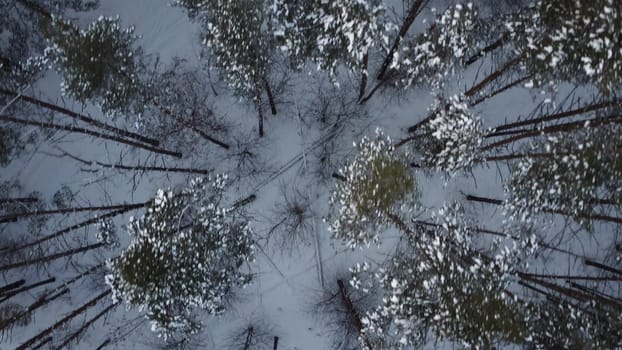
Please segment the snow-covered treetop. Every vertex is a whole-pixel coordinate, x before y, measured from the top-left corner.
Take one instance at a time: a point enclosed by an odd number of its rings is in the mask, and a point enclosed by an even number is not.
[[[465,216],[461,205],[456,203],[442,206],[431,226],[417,225],[414,230],[417,236],[404,244],[387,267],[379,270],[372,278],[378,280],[384,291],[383,303],[376,310],[367,313],[363,319],[364,332],[385,338],[390,337],[395,339],[395,348],[404,349],[424,347],[428,334],[433,333],[438,341],[449,340],[466,347],[481,348],[496,342],[520,342],[524,322],[517,311],[518,305],[505,291],[510,281],[511,273],[523,251],[519,246],[505,246],[496,241],[483,251],[478,250],[473,242],[474,232],[471,225],[464,221]],[[364,285],[356,275],[353,286]]]
[[[522,33],[522,41],[518,48],[525,56],[525,65],[527,70],[534,74],[534,83],[542,85],[552,80],[563,80],[573,82],[594,84],[603,94],[614,94],[620,92],[622,76],[622,41],[618,35],[622,30],[622,11],[617,0],[576,1],[554,0],[537,1],[533,14],[525,17],[526,25],[515,25]]]
[[[46,50],[45,55],[49,57],[53,65],[63,77],[62,88],[64,93],[80,101],[91,100],[100,105],[103,111],[108,113],[126,110],[133,100],[139,94],[141,85],[137,75],[140,68],[140,56],[141,50],[135,44],[137,36],[133,34],[133,27],[124,29],[120,26],[118,17],[112,18],[103,16],[84,29],[79,29],[73,22],[56,17],[49,25],[48,36],[50,45]]]
[[[451,176],[460,171],[468,171],[478,157],[480,147],[483,141],[484,131],[480,119],[473,115],[463,97],[458,95],[454,95],[449,98],[437,98],[429,110],[430,119],[421,127],[420,134],[414,137],[412,145],[414,153],[421,155],[422,167],[431,168],[441,172],[445,172]]]
[[[394,149],[390,139],[377,128],[375,138],[371,139],[365,137],[355,146],[358,152],[352,162],[340,170],[345,177],[345,181],[338,182],[330,198],[330,205],[337,211],[334,220],[330,218],[330,230],[334,236],[345,241],[348,246],[352,248],[359,245],[367,245],[378,242],[381,234],[394,220],[390,217],[412,212],[417,209],[417,201],[419,196],[415,178],[404,155]]]
[[[203,42],[215,60],[215,66],[220,69],[223,78],[233,90],[242,96],[256,98],[257,91],[262,85],[262,79],[266,78],[271,58],[270,46],[270,35],[264,30],[265,15],[264,1],[246,0],[233,1],[225,0],[177,0],[176,4],[187,9],[191,17],[198,17],[203,28],[202,32]]]
[[[386,32],[389,28],[384,19],[385,8],[376,0],[336,0],[332,1],[316,0],[276,0],[272,8],[275,39],[282,50],[288,55],[295,66],[301,68],[308,59],[331,74],[335,74],[339,64],[343,64],[349,71],[360,71],[363,67],[363,59],[371,48],[381,45],[386,45],[387,39]]]
[[[514,165],[511,179],[506,188],[509,197],[505,203],[506,212],[510,220],[521,222],[530,222],[544,211],[559,211],[575,218],[575,220],[589,228],[590,216],[598,205],[603,203],[618,204],[622,203],[622,161],[620,153],[622,145],[618,136],[622,130],[618,124],[595,127],[590,127],[588,122],[585,127],[572,133],[553,134],[536,140],[527,148],[526,156]]]
[[[127,229],[133,240],[119,257],[107,262],[111,272],[106,277],[107,283],[112,287],[114,300],[125,300],[128,307],[136,307],[147,312],[146,316],[151,322],[153,330],[165,338],[178,332],[195,333],[201,325],[195,318],[195,309],[201,309],[212,315],[221,314],[225,309],[226,303],[234,288],[244,286],[250,282],[250,275],[240,270],[243,264],[253,260],[253,242],[248,224],[235,210],[221,207],[221,201],[227,178],[220,176],[211,178],[196,178],[180,194],[174,194],[170,191],[159,190],[146,214],[140,219],[131,219]]]
[[[464,58],[475,44],[476,37],[474,35],[477,23],[477,10],[472,3],[452,5],[434,20],[427,30],[409,41],[404,42],[399,54],[395,55],[391,68],[398,70],[400,79],[397,84],[407,87],[413,84],[425,83],[435,89],[439,89],[443,86],[444,80],[455,72],[455,68]]]

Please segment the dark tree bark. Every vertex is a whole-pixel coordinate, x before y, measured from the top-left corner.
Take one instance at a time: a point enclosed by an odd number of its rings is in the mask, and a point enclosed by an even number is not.
[[[22,312],[18,314],[13,316],[9,319],[4,322],[0,322],[0,331],[2,331],[16,322],[27,316],[31,314],[38,309],[61,297],[62,296],[69,293],[69,288],[62,288],[61,290],[49,293],[40,297],[39,299],[30,305]]]
[[[105,206],[78,207],[58,209],[48,210],[42,210],[30,212],[26,212],[16,213],[8,215],[0,216],[0,223],[10,222],[32,216],[39,216],[61,214],[69,214],[81,212],[92,211],[115,210],[124,210],[126,211],[134,209],[139,208],[145,205],[143,202],[139,204],[121,204]]]
[[[254,335],[254,330],[252,326],[248,328],[247,331],[246,337],[243,349],[245,350],[249,350],[250,347],[252,342],[252,339]]]
[[[526,76],[515,80],[496,90],[489,93],[470,103],[470,107],[473,107],[491,98],[520,84],[530,79],[532,77],[530,76]]]
[[[18,0],[17,2],[21,4],[32,11],[32,12],[36,13],[45,18],[51,21],[53,18],[52,14],[38,4],[32,1],[28,0]]]
[[[590,213],[579,213],[575,214],[554,209],[547,208],[543,208],[541,212],[560,215],[569,217],[573,217],[590,220],[597,220],[617,223],[622,225],[622,218],[605,215]],[[496,199],[471,195],[467,195],[466,198],[467,200],[472,201],[489,204],[498,205],[502,205],[503,201],[499,199]]]
[[[89,124],[123,137],[128,137],[153,146],[159,146],[160,142],[157,140],[140,135],[126,130],[120,129],[114,126],[104,123],[80,113],[75,112],[66,108],[28,96],[20,94],[10,90],[0,88],[0,93],[10,96],[19,96],[20,99],[34,105],[48,109],[52,111],[57,112],[72,118]]]
[[[371,344],[363,332],[363,324],[359,315],[358,311],[354,305],[351,299],[344,283],[341,279],[338,279],[337,282],[339,289],[341,301],[347,311],[347,313],[355,327],[360,336],[363,340],[367,348],[371,350],[372,348]]]
[[[471,97],[475,95],[489,84],[494,81],[500,77],[512,68],[520,63],[520,58],[516,58],[512,59],[507,62],[501,67],[496,70],[483,79],[477,84],[472,87],[466,91],[465,91],[464,95],[467,97]]]
[[[62,258],[67,257],[81,253],[100,248],[106,245],[105,241],[92,244],[49,255],[33,259],[29,259],[19,262],[8,264],[0,267],[0,271],[4,271],[12,269],[19,268],[32,265],[45,263]]]
[[[31,203],[35,203],[39,201],[39,199],[35,197],[23,197],[19,198],[0,198],[0,205],[5,204],[18,203],[22,203],[26,204]]]
[[[46,279],[32,284],[21,287],[0,295],[0,303],[1,303],[20,293],[51,283],[55,282],[57,280],[53,277]]]
[[[258,86],[256,89],[256,99],[255,103],[257,108],[258,114],[258,127],[259,137],[263,137],[264,135],[264,117],[262,105],[262,100],[260,90]]]
[[[38,344],[32,347],[31,350],[33,350],[42,349],[44,346],[53,341],[53,337],[51,335],[43,340]]]
[[[400,27],[398,34],[395,39],[389,51],[382,64],[377,76],[377,80],[384,80],[386,72],[392,61],[394,56],[398,49],[402,39],[405,37],[409,29],[420,12],[424,4],[428,2],[427,0],[416,0],[412,5],[404,21]]]
[[[219,146],[225,149],[229,149],[231,146],[222,141],[217,139],[214,137],[209,135],[204,131],[200,129],[195,125],[185,120],[181,117],[174,114],[166,108],[160,105],[156,101],[152,101],[152,104],[158,108],[161,112],[169,116],[182,125],[189,128],[200,136],[206,140]]]
[[[20,280],[10,283],[2,287],[0,287],[0,296],[2,296],[6,293],[10,291],[20,287],[24,285],[27,282],[23,279],[20,279]]]
[[[111,343],[111,339],[109,338],[107,339],[98,346],[95,350],[99,350],[103,349]]]
[[[102,267],[104,263],[96,265],[66,281],[54,289],[41,295],[35,302],[31,304],[22,312],[5,321],[4,323],[0,322],[0,331],[5,329],[17,321],[33,313],[38,309],[61,297],[62,296],[69,293],[69,286],[71,285],[85,276]]]
[[[364,97],[366,89],[368,77],[368,52],[365,54],[363,58],[362,67],[363,67],[361,75],[361,79],[359,89],[359,94],[358,98],[360,101]]]
[[[171,156],[178,158],[182,158],[182,153],[171,151],[130,140],[114,135],[107,134],[80,127],[76,127],[69,125],[64,125],[26,119],[22,119],[6,115],[0,115],[0,120],[24,125],[30,125],[53,130],[56,130],[86,135],[127,145],[138,148],[144,149],[154,153]]]
[[[274,338],[273,346],[273,350],[278,350],[278,346],[279,338],[280,337],[276,336]]]
[[[510,34],[506,32],[498,39],[489,45],[485,47],[465,61],[465,66],[470,66],[482,57],[498,48],[502,47],[509,38]]]
[[[588,259],[586,259],[584,263],[585,263],[585,265],[594,267],[622,276],[622,270],[608,266],[604,264]]]
[[[532,130],[486,145],[481,148],[482,151],[488,151],[504,145],[506,145],[523,139],[555,132],[572,132],[584,128],[588,125],[591,127],[596,127],[611,124],[622,123],[622,115],[611,115],[606,117],[599,117],[561,124],[545,127],[540,129],[536,128]]]
[[[72,155],[65,153],[63,154],[83,164],[90,166],[96,165],[100,167],[114,169],[127,170],[143,172],[152,171],[161,172],[184,173],[195,174],[208,175],[209,171],[205,169],[188,168],[170,167],[148,166],[141,165],[131,166],[118,163],[113,164],[96,161],[88,161]]]
[[[47,328],[38,334],[34,336],[15,349],[18,350],[23,350],[27,349],[41,339],[51,334],[54,330],[58,329],[73,319],[98,303],[102,299],[110,295],[112,290],[107,290],[71,312],[51,326]]]
[[[265,77],[262,79],[266,92],[271,110],[272,115],[276,115],[277,111],[274,97],[268,81]]]
[[[83,333],[93,324],[99,319],[104,316],[119,304],[111,304],[102,310],[86,322],[75,332],[69,336],[59,345],[54,349],[59,350],[63,349],[66,347]]]
[[[616,99],[597,103],[596,103],[562,112],[531,119],[509,123],[495,127],[489,134],[489,137],[498,136],[498,132],[515,128],[547,122],[561,119],[578,115],[616,106],[622,106],[622,99]]]
[[[120,215],[132,210],[139,209],[146,206],[151,203],[151,200],[145,202],[129,205],[123,208],[101,215],[95,217],[73,225],[62,229],[31,242],[9,248],[0,248],[0,252],[5,251],[4,253],[7,254],[13,253],[17,251],[32,247],[61,236],[69,232],[94,224],[103,219],[110,218]]]

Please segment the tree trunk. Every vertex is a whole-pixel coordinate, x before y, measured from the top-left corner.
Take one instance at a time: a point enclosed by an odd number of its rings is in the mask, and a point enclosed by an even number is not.
[[[170,167],[148,166],[139,165],[133,166],[126,165],[118,163],[114,164],[104,163],[97,161],[88,161],[75,156],[69,154],[65,152],[64,155],[68,156],[68,157],[86,165],[91,166],[96,165],[100,167],[114,169],[137,171],[143,172],[152,171],[162,172],[181,173],[208,175],[209,171],[205,169],[188,168]]]
[[[49,293],[41,297],[36,301],[27,307],[25,310],[18,314],[13,316],[9,319],[4,321],[5,322],[0,322],[0,331],[5,329],[17,321],[31,314],[35,311],[41,307],[46,305],[64,295],[69,293],[69,288],[65,288],[55,293]]]
[[[55,282],[57,280],[53,277],[52,277],[45,280],[34,283],[11,291],[4,294],[0,295],[0,303],[1,303],[20,293],[36,288],[43,285]]]
[[[506,32],[498,39],[496,41],[485,47],[477,53],[472,56],[465,62],[465,66],[469,66],[474,63],[482,57],[496,49],[502,47],[509,38],[511,33]]]
[[[274,336],[273,346],[273,350],[278,350],[278,346],[279,338],[278,336]]]
[[[99,121],[83,114],[78,113],[63,107],[28,96],[26,96],[10,90],[0,88],[0,93],[13,97],[17,96],[21,99],[31,104],[45,108],[55,112],[61,113],[76,120],[82,121],[89,124],[123,137],[132,138],[141,142],[149,144],[153,146],[159,146],[160,142],[157,140],[140,135],[126,130],[120,129],[116,127]]]
[[[164,107],[159,105],[156,101],[151,101],[153,105],[157,107],[163,113],[169,116],[182,125],[189,128],[200,136],[208,141],[217,145],[225,149],[229,149],[230,147],[229,145],[209,135],[204,131],[200,129],[191,123],[185,121],[180,117],[172,113],[171,111]]]
[[[595,261],[588,259],[586,259],[584,263],[586,264],[584,265],[595,267],[612,273],[617,274],[622,276],[622,270],[611,267]]]
[[[523,275],[535,278],[546,279],[554,279],[573,280],[596,281],[622,281],[622,277],[609,276],[605,276],[601,277],[597,276],[588,276],[566,275],[545,274],[531,273],[522,273]]]
[[[361,77],[361,79],[359,89],[359,95],[358,99],[360,100],[364,97],[367,84],[368,76],[368,52],[366,52],[363,58],[362,66],[363,66]]]
[[[43,340],[38,344],[32,347],[31,350],[33,350],[42,349],[43,347],[44,346],[53,341],[53,337],[51,335]]]
[[[129,205],[123,208],[101,215],[95,217],[73,225],[62,229],[31,242],[14,247],[8,248],[0,248],[0,252],[7,250],[2,254],[10,254],[15,252],[21,250],[35,246],[55,238],[57,238],[69,232],[94,224],[103,219],[110,218],[123,214],[129,211],[141,208],[149,205],[152,201],[150,200],[145,202]]]
[[[589,213],[591,214],[583,213],[579,213],[575,214],[566,212],[560,210],[547,208],[542,208],[542,212],[547,213],[560,215],[569,217],[573,217],[590,220],[597,220],[617,223],[618,224],[622,224],[622,218],[605,215],[597,214]],[[503,201],[499,199],[496,199],[471,195],[467,195],[466,200],[496,205],[502,205]]]
[[[509,83],[502,87],[485,95],[474,101],[469,104],[470,107],[473,107],[497,95],[518,85],[522,83],[531,78],[531,75],[530,75],[518,79],[510,83]]]
[[[107,339],[98,346],[95,350],[100,350],[104,348],[111,343],[111,339],[109,338]]]
[[[144,149],[154,153],[172,156],[178,158],[183,158],[181,153],[147,145],[145,144],[130,140],[124,139],[118,136],[106,134],[81,127],[76,127],[69,125],[64,125],[38,121],[18,118],[6,115],[0,115],[0,120],[25,125],[30,125],[48,129],[70,132],[86,135],[127,145],[138,148]]]
[[[619,310],[622,310],[622,301],[614,297],[600,292],[592,288],[587,287],[574,282],[567,281],[571,287],[594,297],[597,300],[603,303],[616,308]]]
[[[483,79],[477,84],[472,87],[463,94],[467,97],[472,97],[492,82],[497,79],[520,62],[520,59],[517,57],[505,63],[502,67],[491,73],[487,77]]]
[[[249,350],[250,346],[251,346],[252,340],[254,334],[254,330],[252,326],[247,329],[247,333],[244,345],[243,350]]]
[[[84,332],[94,323],[99,319],[105,315],[119,304],[111,304],[102,310],[82,325],[79,329],[64,340],[59,346],[55,347],[56,350],[64,349],[67,345],[77,338]]]
[[[404,21],[400,27],[398,34],[395,39],[381,66],[381,67],[377,76],[377,80],[383,80],[387,70],[393,60],[393,58],[398,49],[402,39],[405,37],[409,29],[420,12],[421,9],[424,4],[424,0],[416,0],[412,5]]]
[[[622,106],[622,99],[615,99],[613,100],[590,104],[590,105],[562,112],[527,120],[519,121],[502,125],[496,127],[489,133],[489,137],[496,136],[498,132],[519,127],[547,122],[561,119],[606,108],[618,106]]]
[[[258,85],[256,88],[256,101],[255,101],[258,113],[258,127],[259,137],[263,137],[264,135],[264,116],[262,106],[262,100],[260,90]]]
[[[268,81],[265,77],[262,79],[264,86],[265,87],[268,99],[271,110],[272,115],[276,115],[277,111],[274,97]]]
[[[609,124],[622,123],[622,115],[613,115],[605,117],[598,117],[590,119],[550,126],[539,129],[534,129],[521,134],[498,141],[487,145],[481,148],[482,151],[488,151],[501,146],[515,142],[522,139],[557,132],[569,132],[588,127],[596,127]]]
[[[3,296],[5,292],[6,293],[10,291],[20,287],[25,284],[26,281],[24,279],[20,279],[20,280],[10,283],[2,287],[0,287],[0,296]]]
[[[54,330],[58,329],[70,321],[77,316],[81,314],[90,308],[98,303],[97,302],[111,294],[111,290],[107,290],[71,312],[63,318],[54,324],[33,337],[28,340],[19,346],[16,350],[24,350],[32,346],[36,342],[52,333]]]
[[[22,203],[26,204],[31,203],[35,203],[39,201],[39,199],[35,197],[22,197],[20,198],[0,198],[0,205],[14,203]]]
[[[42,210],[31,212],[26,212],[16,213],[8,215],[0,216],[0,223],[10,222],[32,216],[39,216],[61,214],[71,214],[80,212],[91,211],[114,210],[122,210],[126,211],[134,209],[139,208],[145,205],[147,203],[141,203],[137,204],[121,204],[105,206],[78,207],[70,208],[57,209],[47,210]]]
[[[358,332],[360,337],[362,338],[368,350],[372,350],[371,344],[363,332],[363,324],[360,318],[358,311],[354,305],[347,291],[346,287],[344,283],[341,279],[338,279],[337,282],[339,288],[341,301],[346,308],[347,312]]]
[[[8,264],[0,267],[0,271],[4,271],[12,269],[19,268],[31,265],[45,263],[65,257],[67,257],[92,250],[97,249],[106,245],[105,241],[96,243],[81,247],[72,249],[58,253],[53,254],[45,256],[38,258],[30,259],[15,263]]]

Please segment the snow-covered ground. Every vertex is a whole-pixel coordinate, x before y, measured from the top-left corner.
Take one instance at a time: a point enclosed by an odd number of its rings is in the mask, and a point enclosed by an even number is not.
[[[228,312],[218,317],[203,317],[204,330],[197,338],[198,348],[225,349],[250,326],[264,333],[270,349],[273,337],[279,337],[279,349],[303,350],[330,349],[342,337],[317,306],[325,289],[336,290],[336,280],[349,278],[348,268],[362,261],[380,262],[393,248],[399,237],[399,232],[385,232],[382,246],[350,251],[341,241],[332,239],[323,219],[328,212],[328,197],[333,181],[329,165],[318,164],[317,155],[322,146],[335,141],[339,165],[355,151],[351,143],[381,128],[396,141],[406,136],[406,128],[423,118],[433,99],[425,89],[410,89],[399,98],[378,94],[358,110],[359,117],[346,124],[336,139],[325,140],[328,133],[311,116],[302,114],[315,99],[314,93],[319,84],[329,85],[319,72],[311,71],[292,74],[285,93],[280,96],[277,116],[266,113],[266,135],[253,150],[265,162],[265,171],[256,175],[245,175],[233,184],[226,202],[231,204],[254,193],[257,199],[246,207],[257,240],[256,261],[248,267],[255,278],[249,286],[239,291]],[[113,145],[69,136],[52,145],[43,144],[35,155],[5,169],[6,173],[19,177],[26,191],[39,191],[49,199],[62,183],[79,189],[78,203],[134,203],[151,199],[158,188],[174,187],[186,183],[187,175],[149,174],[136,179],[110,169],[94,173],[81,171],[87,167],[60,155],[63,151],[85,159],[115,162],[120,150]],[[174,57],[186,59],[189,65],[200,65],[199,55],[201,48],[197,24],[191,22],[180,8],[171,7],[168,0],[103,0],[100,7],[92,13],[80,14],[81,21],[88,23],[100,16],[119,16],[123,25],[135,27],[145,53],[159,57],[161,66],[169,65]],[[473,174],[458,175],[449,179],[439,175],[419,174],[417,178],[428,215],[445,202],[462,199],[465,192],[497,198],[503,190],[502,177],[508,175],[508,169],[488,165],[475,168]],[[139,312],[118,307],[103,320],[98,321],[75,348],[92,350],[109,338],[115,339],[106,349],[152,349],[160,342]],[[290,249],[279,249],[278,233],[268,234],[281,219],[276,213],[283,200],[283,187],[289,194],[297,192],[308,198],[313,217],[308,222],[311,234]],[[73,287],[69,296],[37,313],[29,327],[15,329],[10,339],[0,344],[1,349],[12,349],[103,290],[103,284],[82,283]],[[515,88],[511,92],[492,99],[476,111],[488,127],[510,118],[527,114],[545,97],[522,88]],[[255,136],[256,110],[217,85],[219,96],[214,97],[215,110],[237,124],[235,132],[241,137]],[[210,145],[201,144],[177,166],[191,166],[217,172],[235,172],[235,160],[227,157],[227,153]],[[502,222],[501,208],[467,203],[482,227],[499,228]],[[547,273],[575,271],[574,261],[566,255],[541,257],[547,261]],[[59,78],[52,73],[35,87],[53,102],[59,99]],[[70,277],[77,273],[75,267],[56,263],[39,274]],[[486,69],[488,63],[466,72],[454,90],[461,91],[475,81],[477,68]],[[598,257],[599,241],[584,239],[583,255]],[[123,162],[130,163],[150,157],[144,151],[127,155]],[[129,239],[121,226],[129,220],[126,214],[117,221],[122,244]],[[352,84],[343,83],[340,88],[333,88],[335,94],[348,89],[356,90],[356,78],[352,77]],[[552,238],[561,223],[554,222],[547,237]],[[88,240],[93,231],[85,230],[78,238]],[[119,250],[102,252],[100,259],[116,254]],[[318,170],[329,175],[325,181],[319,181]],[[17,271],[5,276],[7,281],[18,278]],[[97,115],[96,108],[90,107],[85,110]],[[414,29],[422,26],[422,20],[418,18]],[[79,262],[87,267],[91,257]],[[72,108],[80,109],[80,105],[68,103]],[[533,271],[543,271],[536,263]],[[92,316],[100,307],[85,315]]]

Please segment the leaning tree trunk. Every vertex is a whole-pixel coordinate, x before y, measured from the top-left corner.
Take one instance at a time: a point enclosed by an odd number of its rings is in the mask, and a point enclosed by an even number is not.
[[[29,285],[27,285],[13,290],[0,295],[0,303],[1,303],[19,294],[47,284],[52,283],[56,281],[56,277],[52,277]]]
[[[472,97],[496,80],[511,69],[520,63],[520,57],[517,57],[508,61],[502,66],[488,75],[479,82],[464,92],[463,95],[466,97]],[[435,115],[430,114],[422,120],[416,124],[409,127],[407,131],[410,133],[414,133],[423,125],[430,121]]]
[[[119,204],[115,205],[103,206],[79,207],[65,208],[61,209],[45,210],[41,210],[30,212],[24,212],[16,213],[8,215],[0,216],[0,223],[13,222],[25,218],[33,216],[40,216],[60,214],[71,214],[81,212],[93,211],[114,210],[122,210],[126,211],[144,206],[144,204]]]
[[[111,294],[111,290],[110,289],[102,293],[68,314],[63,318],[51,326],[42,331],[38,334],[34,336],[15,349],[18,350],[23,350],[27,349],[37,342],[39,341],[53,332],[63,326],[74,318],[83,313],[87,310],[95,305],[101,300]]]
[[[70,125],[65,125],[19,118],[7,115],[0,115],[0,120],[18,124],[35,126],[47,129],[62,131],[73,133],[82,134],[131,146],[137,148],[144,149],[154,153],[171,156],[178,158],[182,158],[182,154],[178,152],[167,150],[131,140],[125,139],[117,135],[112,135],[89,129]]]
[[[622,224],[622,218],[599,214],[589,213],[574,213],[566,212],[561,210],[548,208],[543,208],[542,212],[551,214],[555,214],[569,217],[573,217],[582,219],[603,221],[616,223],[618,224]],[[473,195],[466,195],[466,200],[501,206],[499,205],[503,205],[504,201],[499,199],[484,197],[477,196]],[[597,198],[594,202],[598,202]]]
[[[102,310],[86,322],[75,332],[69,336],[59,345],[54,349],[58,350],[65,349],[70,343],[76,339],[83,333],[93,324],[99,319],[104,316],[119,304],[113,303]]]
[[[101,215],[95,217],[59,230],[51,234],[42,237],[34,241],[13,247],[9,248],[0,248],[0,252],[4,254],[10,254],[14,252],[35,246],[55,238],[60,237],[67,233],[96,223],[104,219],[111,218],[123,214],[132,210],[139,209],[148,205],[153,201],[150,200],[145,202],[128,205],[126,207]]]
[[[550,126],[538,129],[536,128],[508,138],[486,145],[481,148],[482,151],[488,151],[504,145],[510,144],[523,139],[552,133],[563,132],[571,132],[588,127],[597,127],[605,125],[622,123],[622,115],[612,115],[605,117],[599,117]]]
[[[570,117],[599,110],[618,106],[622,106],[622,99],[617,99],[604,101],[573,109],[558,113],[543,116],[536,118],[519,121],[498,126],[493,128],[491,132],[487,134],[487,137],[499,136],[499,132],[520,127],[548,122]]]
[[[9,90],[0,88],[0,93],[9,96],[16,96],[25,101],[31,104],[48,109],[49,110],[60,113],[71,118],[97,127],[104,130],[112,132],[113,134],[134,139],[141,142],[149,144],[156,147],[161,143],[158,140],[146,137],[145,136],[122,129],[116,127],[99,121],[83,114],[75,112],[66,108],[44,101]]]
[[[20,287],[26,283],[27,282],[23,279],[20,279],[20,280],[10,283],[4,286],[0,287],[0,296],[4,295],[3,294]]]
[[[409,29],[420,12],[424,4],[424,0],[416,0],[412,5],[404,21],[400,27],[398,34],[395,39],[382,64],[377,76],[377,80],[383,80],[387,70],[393,60],[394,56],[398,49],[402,39],[405,37]]]
[[[274,97],[270,86],[268,81],[264,76],[262,79],[266,92],[271,110],[272,115],[276,115],[277,113],[276,105]]]
[[[344,283],[341,279],[338,279],[337,282],[339,288],[340,296],[341,301],[347,311],[348,316],[350,317],[357,331],[365,344],[367,350],[371,350],[373,349],[368,339],[365,335],[363,331],[363,324],[359,315],[359,313],[351,299],[347,291],[346,287]]]
[[[81,247],[37,258],[24,260],[24,261],[8,264],[0,267],[0,271],[6,271],[12,269],[24,267],[32,265],[47,263],[61,258],[67,257],[92,250],[100,248],[108,244],[103,242],[96,243]]]
[[[256,99],[255,103],[257,108],[258,114],[258,127],[259,137],[263,137],[264,135],[264,117],[262,105],[262,101],[260,89],[258,83],[255,89],[255,99]]]

